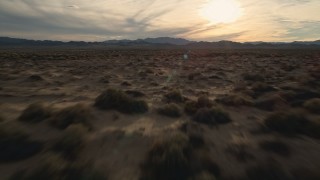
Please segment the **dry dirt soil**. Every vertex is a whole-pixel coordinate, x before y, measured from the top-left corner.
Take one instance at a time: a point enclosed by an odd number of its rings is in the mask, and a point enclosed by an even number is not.
[[[0,179],[35,179],[40,177],[48,179],[81,179],[64,172],[73,168],[75,174],[83,172],[82,179],[134,180],[141,179],[258,179],[318,179],[320,174],[320,143],[319,139],[320,127],[319,101],[320,95],[320,50],[252,50],[190,49],[189,60],[182,60],[185,49],[163,48],[72,48],[0,48],[0,153],[4,153],[0,158]],[[117,100],[117,94],[132,101],[146,102],[147,110],[137,113],[119,109],[127,100]],[[109,108],[96,106],[97,97],[108,89],[117,92],[112,95]],[[71,121],[66,126],[55,125],[55,121]],[[58,147],[59,142],[66,140],[65,144]],[[228,119],[224,122],[220,122],[219,117]],[[35,108],[26,109],[33,104]],[[65,139],[74,136],[70,141]]]

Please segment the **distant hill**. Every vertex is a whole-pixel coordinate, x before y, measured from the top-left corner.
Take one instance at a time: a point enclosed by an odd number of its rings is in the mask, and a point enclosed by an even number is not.
[[[194,41],[185,40],[187,39],[177,38],[164,37],[161,37],[157,38],[147,38],[143,40],[150,43],[161,44],[165,44],[182,45],[186,45],[191,43]]]
[[[162,44],[179,45],[186,45],[192,42],[193,41],[185,40],[187,39],[177,38],[164,37],[160,37],[158,38],[148,38],[144,39],[130,40],[111,40],[105,41],[102,43],[109,44]]]
[[[160,47],[175,46],[193,48],[255,48],[320,48],[320,40],[314,41],[297,41],[289,43],[279,42],[263,42],[259,41],[255,42],[248,42],[242,43],[230,41],[209,42],[203,41],[198,42],[194,41],[190,41],[185,39],[179,38],[162,37],[156,38],[151,38],[132,40],[111,40],[100,42],[92,42],[76,41],[64,42],[60,41],[40,40],[31,40],[15,38],[5,37],[0,37],[0,46],[153,46]]]

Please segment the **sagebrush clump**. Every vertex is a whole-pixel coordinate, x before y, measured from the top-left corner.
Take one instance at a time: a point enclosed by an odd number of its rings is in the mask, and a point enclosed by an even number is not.
[[[320,98],[313,98],[315,99],[311,99],[307,101],[303,104],[304,108],[305,108],[311,112],[320,114]]]
[[[231,122],[231,119],[228,113],[220,109],[215,107],[216,108],[203,108],[199,109],[193,117],[193,120],[197,122],[206,124],[211,125],[225,124]]]
[[[216,102],[226,105],[235,106],[249,106],[253,105],[253,101],[250,98],[243,95],[235,94],[230,94],[232,95],[227,95],[220,97],[216,99]]]
[[[207,153],[196,153],[190,141],[189,137],[183,133],[179,132],[177,133],[171,134],[164,138],[155,141],[148,153],[145,161],[142,166],[142,173],[141,180],[164,180],[162,179],[171,180],[183,180],[192,179],[197,177],[204,171],[210,174],[210,177],[220,177],[220,168],[212,160]]]
[[[31,123],[37,123],[42,121],[50,117],[52,113],[52,112],[49,108],[44,106],[43,104],[39,103],[36,103],[29,105],[22,113],[18,118],[19,122],[20,121]]]
[[[25,133],[21,130],[15,127],[9,127],[3,124],[0,128],[0,162],[10,162],[22,160],[30,157],[33,156],[41,151],[43,147],[43,143],[42,143],[38,141],[30,140],[29,135]]]
[[[125,113],[130,113],[128,114],[137,113],[144,113],[148,111],[148,105],[145,101],[141,100],[137,100],[129,96],[125,93],[119,90],[112,89],[108,89],[98,96],[95,101],[94,106],[104,110],[116,110]]]
[[[69,126],[73,124],[82,124],[88,128],[89,129],[93,128],[92,127],[91,120],[93,118],[92,113],[90,107],[80,104],[78,104],[76,105],[64,108],[55,112],[50,119],[51,124],[55,127],[59,128],[60,129],[65,129]]]
[[[213,102],[206,96],[202,96],[198,98],[197,101],[187,101],[185,104],[184,111],[189,115],[194,115],[199,109],[204,108],[211,108],[213,106]]]
[[[291,111],[287,111],[285,112],[276,112],[268,116],[264,121],[265,126],[274,131],[287,135],[291,135],[304,134],[312,137],[319,138],[320,138],[320,123],[313,121],[312,121],[307,118],[306,117],[303,112],[297,111],[295,112]]]
[[[85,145],[85,135],[87,131],[87,130],[83,125],[79,124],[77,125],[72,125],[68,127],[65,131],[63,136],[55,143],[52,149],[54,151],[62,154],[63,157],[69,160],[74,160],[80,153],[84,147]]]
[[[180,109],[178,105],[173,103],[169,103],[171,104],[167,104],[162,107],[158,108],[157,112],[162,115],[174,118],[177,118],[181,116],[182,115]]]
[[[180,91],[176,90],[174,90],[164,95],[164,100],[168,103],[181,103],[185,101],[185,99],[182,95]]]

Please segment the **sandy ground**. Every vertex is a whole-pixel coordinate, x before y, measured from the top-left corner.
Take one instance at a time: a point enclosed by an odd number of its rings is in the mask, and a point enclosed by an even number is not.
[[[207,95],[212,101],[227,94],[238,93],[238,89],[251,86],[243,78],[243,73],[255,73],[266,77],[266,82],[274,87],[274,91],[266,93],[264,96],[280,94],[284,86],[297,86],[308,77],[309,73],[320,67],[320,51],[314,50],[191,50],[190,58],[187,62],[182,59],[184,49],[130,49],[126,48],[110,49],[78,49],[74,48],[34,49],[29,48],[19,49],[2,48],[0,52],[0,114],[4,120],[1,124],[7,124],[14,123],[26,130],[33,139],[49,142],[59,136],[62,131],[50,127],[47,122],[32,125],[18,122],[17,118],[26,107],[35,102],[41,102],[56,108],[62,108],[81,103],[93,108],[94,118],[92,118],[93,130],[88,134],[86,147],[81,154],[80,160],[93,162],[95,168],[103,172],[112,180],[135,180],[140,178],[140,165],[143,161],[154,139],[172,131],[177,131],[182,124],[192,118],[185,113],[179,118],[170,118],[158,114],[155,109],[165,104],[162,96],[174,89],[179,89],[184,96],[191,100],[195,100],[202,95]],[[273,133],[260,133],[259,129],[267,115],[272,112],[249,106],[232,106],[220,104],[222,108],[230,114],[232,122],[218,127],[211,127],[199,123],[211,156],[220,167],[224,178],[244,177],[246,168],[266,161],[276,161],[288,171],[305,168],[311,171],[318,171],[320,167],[320,143],[319,139],[303,136],[293,138]],[[97,109],[92,106],[96,97],[107,88],[141,91],[146,95],[142,99],[148,102],[149,108],[148,113],[137,115],[129,115],[114,111],[105,111]],[[42,152],[37,155],[18,162],[0,163],[0,169],[1,179],[6,179],[17,170],[33,166],[41,161]],[[291,150],[291,155],[287,157],[261,150],[258,145],[261,141],[275,139],[283,141]],[[227,151],[229,146],[245,145],[248,153],[252,157],[242,161]],[[286,103],[280,103],[274,111],[292,107]],[[320,119],[319,115],[307,113],[310,119]],[[182,110],[184,104],[179,104]]]

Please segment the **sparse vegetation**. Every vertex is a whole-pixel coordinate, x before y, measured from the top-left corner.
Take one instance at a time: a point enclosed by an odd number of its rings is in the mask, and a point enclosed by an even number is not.
[[[308,120],[303,113],[298,111],[296,112],[289,111],[285,112],[277,112],[272,114],[266,118],[264,122],[267,127],[271,130],[288,135],[304,134],[313,137],[319,138],[320,133],[320,124],[316,122]]]
[[[171,103],[170,104],[166,104],[166,105],[158,109],[157,112],[162,115],[174,118],[177,118],[181,116],[181,112],[179,106],[177,104]]]
[[[243,76],[244,80],[251,81],[264,81],[265,79],[262,75],[254,73],[245,73],[241,76]]]
[[[254,91],[254,96],[257,97],[267,92],[273,91],[276,89],[271,86],[265,83],[259,82],[258,82],[253,84],[251,89]]]
[[[124,113],[144,113],[148,111],[148,106],[146,102],[142,100],[136,100],[121,91],[113,89],[108,89],[96,98],[94,106],[95,106],[101,109],[108,110],[117,110]]]
[[[59,179],[68,180],[105,180],[108,178],[101,173],[93,169],[91,164],[87,163],[77,162],[79,163],[70,163],[65,160],[58,155],[53,153],[49,153],[44,156],[40,164],[35,167],[37,168],[31,170],[30,172],[26,173],[26,171],[18,171],[11,176],[10,180],[40,180],[44,179],[49,180],[55,180]]]
[[[283,142],[276,140],[267,140],[269,141],[264,141],[260,143],[259,142],[259,147],[264,150],[268,152],[270,152],[278,154],[282,156],[289,156],[291,152],[288,146]]]
[[[53,115],[50,119],[51,124],[56,127],[61,129],[65,129],[72,124],[82,124],[88,128],[91,129],[92,127],[91,122],[90,122],[92,118],[92,113],[89,107],[86,106],[81,104],[77,104],[77,105],[69,107],[59,110],[53,114]]]
[[[272,111],[276,109],[277,107],[281,107],[282,106],[287,105],[287,103],[285,99],[280,96],[276,94],[274,95],[269,95],[260,97],[254,101],[254,106],[260,109],[268,111]]]
[[[194,115],[199,109],[204,108],[211,108],[213,106],[213,102],[206,96],[202,96],[198,98],[197,102],[193,101],[189,101],[185,103],[184,111],[188,114],[190,115]]]
[[[200,108],[193,117],[193,120],[197,122],[206,124],[211,125],[225,124],[231,122],[231,118],[230,118],[229,114],[218,108]]]
[[[38,103],[34,103],[34,104],[29,105],[22,113],[19,117],[18,120],[25,122],[33,123],[37,123],[42,121],[50,117],[51,113],[52,113],[50,109],[42,104]]]
[[[125,92],[125,93],[134,98],[142,97],[146,96],[145,95],[143,92],[135,90],[128,90],[126,91]]]
[[[313,98],[315,99],[311,99],[307,101],[303,104],[304,108],[305,108],[311,112],[320,114],[320,98]]]
[[[41,142],[35,141],[29,139],[29,135],[23,132],[22,131],[22,130],[15,127],[10,127],[5,125],[1,125],[0,130],[0,162],[10,162],[22,160],[30,157],[33,156],[41,151],[43,146]]]
[[[253,105],[253,101],[250,98],[243,95],[235,94],[231,94],[233,95],[227,95],[220,97],[216,99],[217,102],[225,105],[236,106],[249,106]]]
[[[172,91],[164,95],[164,100],[168,103],[181,103],[185,101],[185,99],[180,92],[181,91],[175,90]]]
[[[260,164],[256,166],[251,167],[246,170],[247,178],[244,179],[253,180],[287,180],[292,179],[283,169],[280,165],[274,162],[267,162],[269,163]]]
[[[154,143],[149,152],[147,156],[146,160],[142,166],[142,180],[149,179],[160,180],[165,179],[170,180],[174,180],[178,179],[185,180],[191,178],[195,178],[200,172],[198,171],[206,171],[212,174],[212,176],[220,176],[220,170],[218,166],[208,157],[206,153],[196,154],[191,145],[188,136],[182,133],[175,133],[170,135],[163,139],[158,140]]]
[[[186,179],[191,176],[190,157],[191,148],[188,142],[189,141],[187,136],[181,133],[177,133],[165,139],[159,140],[154,143],[149,152],[145,163],[143,166],[143,174],[142,179],[145,180],[150,179],[159,180],[168,179],[166,180]]]
[[[53,151],[57,152],[62,154],[63,157],[69,160],[74,160],[79,154],[85,145],[85,134],[87,130],[83,125],[79,124],[77,125],[70,125],[65,131],[63,136],[57,141],[53,147]]]

